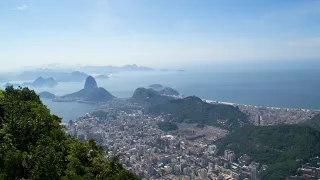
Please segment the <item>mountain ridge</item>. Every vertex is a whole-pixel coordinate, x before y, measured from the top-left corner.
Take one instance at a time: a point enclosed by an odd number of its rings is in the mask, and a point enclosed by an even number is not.
[[[243,113],[236,107],[230,105],[216,104],[210,104],[203,101],[199,98],[195,96],[189,96],[185,98],[171,100],[153,107],[150,111],[154,114],[163,114],[161,113],[170,114],[174,117],[176,122],[194,123],[217,126],[225,129],[232,130],[240,127],[245,124],[250,123],[247,119],[247,115]]]
[[[41,87],[54,87],[58,85],[58,83],[55,79],[51,77],[47,78],[44,78],[41,76],[39,77],[35,80],[32,82],[28,82],[22,83],[22,86],[26,86]]]
[[[218,126],[229,130],[233,130],[245,124],[249,123],[247,116],[239,110],[239,108],[230,105],[218,104],[210,104],[203,101],[199,98],[195,96],[191,96],[184,98],[175,98],[171,96],[162,95],[159,91],[154,90],[150,88],[149,89],[143,88],[137,88],[134,93],[130,100],[132,102],[138,103],[147,108],[149,112],[156,115],[165,114],[171,114],[176,122],[197,123],[202,124]]]
[[[85,82],[84,87],[84,88],[76,92],[62,96],[60,99],[69,99],[86,101],[101,102],[105,102],[114,99],[115,97],[108,92],[108,91],[101,87],[98,87],[98,86],[95,80],[92,76],[88,76]]]
[[[163,96],[159,94],[159,92],[154,90],[150,88],[149,89],[143,88],[137,88],[130,99],[131,103],[132,102],[138,103],[144,106],[149,108],[159,104],[162,104],[170,100],[174,99],[173,97]]]

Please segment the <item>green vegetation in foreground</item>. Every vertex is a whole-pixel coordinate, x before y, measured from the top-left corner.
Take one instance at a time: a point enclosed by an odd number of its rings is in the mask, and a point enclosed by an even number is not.
[[[176,121],[178,122],[195,123],[218,126],[223,128],[231,130],[242,126],[242,124],[247,123],[247,116],[243,113],[236,107],[228,105],[218,104],[210,104],[203,101],[199,98],[194,96],[190,96],[183,99],[178,99],[172,100],[154,107],[152,110],[153,113],[158,114],[164,113],[166,114],[170,114],[177,119]]]
[[[296,174],[297,168],[301,166],[301,164],[307,162],[311,157],[320,156],[320,132],[313,128],[305,126],[291,125],[269,126],[265,127],[248,125],[234,131],[218,142],[218,147],[221,154],[224,149],[232,149],[236,154],[237,158],[244,154],[250,155],[253,161],[259,162],[263,164],[267,164],[269,167],[262,174],[262,179],[266,180],[285,179],[287,176]],[[295,161],[299,159],[302,161]]]
[[[178,128],[176,124],[171,122],[166,121],[164,122],[158,122],[157,124],[160,130],[167,132],[170,131],[177,130]]]
[[[3,92],[4,91],[0,90],[0,98],[3,97]]]
[[[61,119],[55,115],[51,115],[49,110],[44,106],[36,93],[26,88],[15,89],[12,87],[7,87],[0,100],[1,109],[4,109],[4,113],[0,113],[0,179],[23,179],[42,180],[46,179],[63,180],[86,180],[90,179],[101,180],[109,179],[116,180],[138,179],[135,175],[125,170],[116,158],[104,160],[105,150],[93,140],[89,140],[89,142],[81,142],[69,136],[61,129],[60,124]]]

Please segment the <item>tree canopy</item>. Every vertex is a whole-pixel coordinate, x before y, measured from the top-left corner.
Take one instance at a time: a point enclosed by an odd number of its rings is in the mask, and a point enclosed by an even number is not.
[[[158,122],[157,124],[160,130],[161,128],[161,130],[166,132],[176,130],[178,129],[178,127],[175,123],[167,121],[163,121],[165,122]]]
[[[190,96],[183,99],[175,99],[158,105],[151,109],[151,112],[155,114],[162,114],[160,113],[171,114],[175,118],[177,122],[196,123],[208,125],[212,125],[224,128],[225,129],[232,130],[241,127],[242,124],[248,123],[247,116],[236,107],[230,105],[218,104],[210,104],[203,101],[199,98],[194,96]],[[219,124],[219,120],[221,121]]]
[[[0,179],[11,179],[38,180],[48,179],[61,180],[75,179],[80,180],[95,179],[99,180],[106,179],[126,179],[138,179],[135,175],[125,170],[116,158],[108,159],[104,158],[106,151],[93,140],[86,142],[81,142],[67,135],[60,126],[61,119],[55,115],[51,115],[49,110],[41,101],[38,95],[33,91],[26,88],[21,88],[15,89],[12,87],[7,87],[5,91],[0,92],[0,109],[3,113],[0,114]]]
[[[225,149],[230,149],[234,151],[237,157],[246,154],[250,156],[252,160],[270,166],[262,174],[262,179],[285,179],[287,176],[295,174],[298,168],[304,163],[308,162],[310,158],[320,156],[320,131],[307,126],[295,125],[287,125],[269,126],[265,127],[259,126],[247,125],[229,134],[218,142],[218,147],[221,155]]]
[[[320,131],[320,114],[317,114],[317,115],[313,117],[313,118],[302,123],[301,124],[301,125],[305,125],[316,129]]]

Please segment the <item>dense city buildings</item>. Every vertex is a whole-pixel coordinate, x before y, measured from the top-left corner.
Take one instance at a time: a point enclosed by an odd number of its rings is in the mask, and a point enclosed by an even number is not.
[[[237,105],[241,111],[249,115],[249,120],[254,124],[258,126],[265,126],[283,124],[295,124],[309,120],[319,113],[319,110],[301,109],[286,108],[266,107],[259,106],[245,105]]]
[[[158,124],[162,122],[170,121],[170,118],[165,114],[158,116],[147,114],[143,108],[138,105],[125,100],[115,99],[101,105],[99,110],[89,113],[75,121],[70,121],[67,128],[68,133],[84,141],[93,138],[100,144],[108,150],[108,157],[119,156],[121,162],[125,168],[133,172],[143,179],[210,179],[214,180],[227,179],[245,179],[258,180],[260,172],[267,168],[267,165],[251,161],[250,156],[243,154],[237,156],[232,150],[226,149],[219,156],[215,142],[229,133],[227,130],[211,126],[200,126],[196,124],[177,123],[177,130],[167,132],[160,130]],[[307,119],[314,116],[317,111],[303,110],[258,108],[253,106],[243,106],[238,107],[243,111],[246,112],[256,125],[267,125],[272,124],[265,116],[273,117],[272,113],[276,112],[279,117],[286,120],[279,120],[279,123],[286,123],[294,117],[304,117]],[[305,165],[299,170],[304,172],[308,171]],[[318,172],[311,168],[312,172]],[[257,117],[257,121],[252,117]]]

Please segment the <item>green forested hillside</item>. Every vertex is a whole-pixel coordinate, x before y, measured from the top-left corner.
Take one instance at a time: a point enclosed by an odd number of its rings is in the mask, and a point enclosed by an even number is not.
[[[37,180],[52,179],[57,180],[61,179],[68,180],[78,180],[99,179],[103,180],[108,179],[112,180],[117,179],[137,179],[136,176],[123,169],[116,159],[104,160],[105,150],[96,144],[94,140],[87,142],[80,142],[76,139],[67,136],[60,126],[61,119],[54,115],[50,115],[50,111],[44,106],[36,93],[26,88],[15,89],[8,86],[0,99],[0,104],[4,111],[1,115],[0,122],[0,179],[28,179]]]
[[[231,130],[240,127],[242,123],[247,123],[247,118],[245,114],[241,112],[238,108],[232,106],[219,104],[209,104],[203,101],[197,97],[191,96],[183,99],[178,99],[172,100],[154,107],[152,110],[153,113],[158,114],[164,113],[166,114],[170,114],[177,119],[178,122],[195,123],[210,125],[214,125],[222,127]]]
[[[159,92],[154,90],[150,88],[148,89],[142,88],[138,88],[138,90],[137,88],[130,99],[132,102],[139,103],[144,106],[149,107],[153,107],[160,104],[163,104],[173,99],[172,97],[164,96],[162,96]]]
[[[294,174],[300,165],[311,157],[320,156],[320,132],[313,128],[305,126],[292,125],[270,126],[266,127],[250,125],[243,127],[236,130],[225,137],[218,142],[218,147],[221,153],[226,149],[230,149],[234,151],[238,157],[244,154],[250,155],[253,161],[267,164],[269,167],[262,175],[262,179],[285,179],[286,176]],[[301,160],[303,161],[296,161]]]
[[[138,88],[134,93],[130,100],[133,102],[139,103],[148,108],[149,108],[150,112],[157,115],[164,113],[165,114],[171,114],[174,119],[178,122],[195,123],[218,126],[227,129],[232,130],[236,128],[240,127],[244,124],[249,123],[247,120],[247,116],[243,113],[236,107],[228,105],[218,104],[210,104],[203,101],[199,98],[194,96],[187,97],[183,99],[175,99],[172,97],[166,96],[162,96],[159,92],[152,89]]]
[[[317,115],[310,120],[304,121],[306,122],[301,123],[302,125],[306,125],[310,127],[312,127],[319,130],[320,132],[320,114]]]

